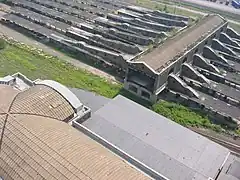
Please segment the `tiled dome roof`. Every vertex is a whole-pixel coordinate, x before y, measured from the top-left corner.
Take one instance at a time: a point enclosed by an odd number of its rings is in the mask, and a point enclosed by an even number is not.
[[[131,180],[149,179],[145,175],[135,169],[99,144],[63,121],[72,117],[74,110],[70,104],[59,93],[47,86],[41,85],[37,85],[24,92],[19,92],[10,86],[0,85],[0,175],[5,179],[12,180],[25,179],[23,180],[34,179],[58,179],[65,180],[63,179],[101,180],[99,179],[108,180],[121,180],[126,179]]]

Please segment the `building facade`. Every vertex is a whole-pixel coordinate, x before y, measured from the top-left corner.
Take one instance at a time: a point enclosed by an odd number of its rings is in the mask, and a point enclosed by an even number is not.
[[[158,94],[166,87],[169,74],[179,74],[183,63],[192,61],[194,54],[202,54],[204,46],[209,46],[214,38],[219,38],[221,32],[226,32],[228,23],[221,17],[217,15],[208,15],[195,25],[181,32],[174,37],[170,38],[159,47],[155,49],[151,52],[145,56],[135,61],[130,61],[127,69],[124,84],[124,88],[139,96],[149,101],[156,102],[158,98]]]

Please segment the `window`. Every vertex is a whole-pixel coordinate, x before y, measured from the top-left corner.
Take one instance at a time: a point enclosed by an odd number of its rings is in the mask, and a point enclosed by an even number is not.
[[[185,57],[182,63],[185,63],[187,61],[187,57]]]
[[[176,98],[179,98],[180,96],[180,94],[176,94]]]
[[[129,90],[133,92],[137,93],[137,87],[133,86],[134,85],[129,85]]]
[[[198,52],[198,48],[193,52],[196,53]]]
[[[205,43],[206,46],[208,44],[208,40],[206,40]]]
[[[172,68],[169,72],[168,74],[170,74],[174,72],[174,68]]]
[[[146,98],[149,99],[150,99],[150,94],[148,92],[144,91],[142,91],[141,95]]]

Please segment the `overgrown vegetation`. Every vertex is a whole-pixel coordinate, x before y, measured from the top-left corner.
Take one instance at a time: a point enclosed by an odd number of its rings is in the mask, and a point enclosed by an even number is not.
[[[160,101],[162,102],[156,104],[152,106],[152,110],[180,124],[186,127],[192,126],[193,127],[202,127],[207,128],[215,130],[213,131],[221,132],[223,131],[222,127],[220,125],[212,124],[211,122],[206,115],[202,114],[199,112],[195,112],[186,107],[179,104],[164,101]]]
[[[7,43],[5,49],[0,51],[0,76],[11,74],[18,72],[20,72],[32,79],[40,78],[43,79],[50,79],[55,80],[69,87],[73,87],[80,88],[95,92],[101,95],[111,98],[118,94],[122,86],[119,84],[110,82],[98,76],[92,74],[84,70],[75,67],[70,64],[55,57],[49,56],[40,51],[33,48],[28,48],[27,46],[20,44],[11,44]]]
[[[6,41],[5,43],[4,39],[0,38],[0,50],[4,49],[6,45]]]

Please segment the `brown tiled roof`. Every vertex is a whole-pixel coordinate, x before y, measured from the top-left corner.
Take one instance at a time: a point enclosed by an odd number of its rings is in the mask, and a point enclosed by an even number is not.
[[[7,85],[0,85],[0,104],[1,102],[0,114],[1,112],[6,113],[4,112],[8,111],[9,108],[12,102],[14,97],[18,94],[18,91],[13,89],[13,88]]]
[[[32,179],[36,180],[40,179],[77,180],[81,179],[84,180],[133,180],[150,179],[114,154],[93,140],[64,122],[63,118],[68,116],[68,113],[73,112],[68,107],[68,103],[62,102],[63,99],[53,90],[45,86],[39,86],[22,93],[14,92],[11,88],[3,87],[0,84],[0,93],[7,88],[9,91],[8,97],[3,100],[5,101],[0,101],[0,109],[5,113],[0,114],[0,131],[2,135],[0,147],[0,176],[10,180],[27,179]],[[52,105],[51,100],[55,103],[60,102],[55,108],[60,109],[47,108]],[[1,107],[12,104],[10,109]]]
[[[157,72],[160,72],[167,62],[174,59],[177,55],[178,54],[184,53],[184,51],[186,51],[188,47],[194,44],[202,38],[202,37],[207,35],[216,28],[224,22],[224,19],[217,15],[209,15],[203,19],[195,25],[189,28],[183,32],[170,39],[169,39],[165,42],[159,47],[155,49],[151,52],[139,59],[138,61],[142,61],[144,62]]]
[[[70,104],[58,93],[51,88],[47,86],[41,85],[36,85],[28,90],[18,94],[15,99],[10,112],[15,114],[17,113],[24,114],[30,114],[43,116],[52,118],[57,119],[63,121],[67,119],[73,115],[74,111]]]

